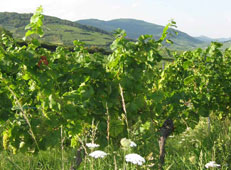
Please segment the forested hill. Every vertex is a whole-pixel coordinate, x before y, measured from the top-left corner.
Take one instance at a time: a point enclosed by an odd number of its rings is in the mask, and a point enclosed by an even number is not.
[[[227,41],[226,40],[223,44],[223,49],[230,48],[231,46],[231,40]]]
[[[152,34],[157,39],[161,36],[164,26],[154,24],[139,20],[131,19],[119,19],[108,21],[97,20],[93,19],[85,20],[81,20],[77,22],[74,22],[53,17],[49,16],[44,16],[44,26],[43,28],[45,33],[43,38],[41,39],[43,42],[55,44],[60,45],[72,45],[73,40],[79,40],[83,42],[88,46],[92,46],[107,47],[107,49],[113,40],[112,31],[118,28],[126,30],[128,37],[132,39],[137,39],[140,35],[147,34]],[[25,32],[25,26],[30,22],[30,18],[33,14],[23,14],[7,12],[0,12],[0,26],[8,30],[12,33],[15,38],[20,39],[24,36]],[[207,45],[208,44],[190,36],[184,32],[178,31],[178,36],[173,33],[175,30],[171,29],[168,31],[172,34],[169,38],[175,43],[170,47],[173,49],[177,49],[182,50],[191,49]]]
[[[98,28],[111,32],[116,29],[119,28],[123,29],[127,32],[128,38],[137,39],[140,35],[145,34],[149,34],[154,35],[155,38],[159,38],[161,36],[164,26],[154,24],[140,20],[132,19],[118,19],[107,21],[100,20],[94,19],[85,19],[87,20],[82,20],[76,21],[77,23],[84,24],[90,26],[98,27]],[[205,42],[203,42],[183,32],[177,30],[171,29],[168,31],[172,33],[172,37],[169,38],[174,41],[174,43],[173,47],[182,49],[187,48],[193,48],[198,47],[205,44]],[[174,31],[178,31],[178,36],[174,35]]]
[[[98,28],[90,26],[84,25],[78,23],[60,19],[55,17],[48,16],[44,16],[44,31],[45,33],[43,39],[42,37],[42,41],[57,44],[72,45],[73,40],[78,40],[82,41],[86,43],[86,45],[107,46],[113,41],[113,39],[112,35],[108,32]],[[2,27],[8,30],[14,34],[12,35],[16,38],[21,38],[24,36],[25,32],[25,26],[30,23],[30,18],[33,14],[23,14],[7,12],[0,12],[0,27]]]

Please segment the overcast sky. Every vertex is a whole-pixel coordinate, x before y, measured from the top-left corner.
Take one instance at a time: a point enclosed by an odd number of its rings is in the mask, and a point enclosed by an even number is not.
[[[231,37],[231,0],[1,0],[0,7],[0,12],[14,12],[25,13],[34,12],[36,8],[42,5],[44,9],[44,14],[74,21],[81,19],[97,18],[96,19],[108,20],[120,18],[131,18],[138,19],[157,24],[166,25],[170,19],[174,19],[177,23],[178,29],[193,36],[205,35],[214,38]]]

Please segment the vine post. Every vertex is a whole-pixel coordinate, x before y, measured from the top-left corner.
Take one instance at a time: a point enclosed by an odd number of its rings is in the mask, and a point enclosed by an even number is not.
[[[61,162],[62,170],[64,170],[64,143],[63,130],[63,125],[61,125],[60,132],[61,132],[60,137],[61,135]]]
[[[159,170],[163,170],[163,166],[165,161],[165,147],[166,141],[169,135],[173,132],[174,128],[173,120],[171,119],[167,119],[164,123],[160,130],[159,146],[160,150],[159,159],[160,163],[159,161]]]

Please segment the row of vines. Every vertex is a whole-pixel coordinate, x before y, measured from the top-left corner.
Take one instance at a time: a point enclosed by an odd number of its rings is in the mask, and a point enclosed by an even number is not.
[[[56,146],[61,141],[60,130],[66,136],[67,146],[77,147],[79,144],[78,139],[85,134],[85,129],[91,126],[92,120],[99,122],[98,127],[97,142],[103,145],[107,144],[107,134],[111,141],[131,136],[130,129],[139,121],[141,126],[151,122],[153,129],[147,128],[142,133],[159,133],[165,140],[173,130],[173,126],[169,132],[164,130],[169,128],[168,123],[173,124],[175,133],[181,133],[188,127],[193,127],[198,123],[200,116],[208,117],[212,112],[220,119],[230,116],[231,110],[231,50],[227,48],[224,52],[219,49],[223,44],[213,42],[206,50],[200,49],[172,54],[175,60],[163,69],[157,66],[162,59],[161,51],[166,40],[168,27],[173,26],[174,22],[166,26],[160,39],[156,40],[150,35],[143,35],[135,42],[127,40],[125,31],[118,31],[115,35],[115,40],[111,46],[112,54],[106,56],[98,53],[89,54],[82,43],[74,40],[74,50],[70,51],[60,46],[54,52],[41,47],[39,42],[36,38],[37,35],[43,36],[42,25],[42,8],[39,8],[31,19],[31,23],[26,27],[27,31],[25,38],[30,37],[30,43],[20,47],[14,39],[6,34],[2,34],[0,40],[0,129],[4,149],[14,152],[35,152]],[[111,124],[108,130],[108,120]]]

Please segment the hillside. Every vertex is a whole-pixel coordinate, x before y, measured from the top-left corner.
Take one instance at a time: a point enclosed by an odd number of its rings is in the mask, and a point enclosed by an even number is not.
[[[223,42],[223,49],[230,48],[231,46],[231,40]]]
[[[194,37],[202,41],[206,42],[210,42],[215,41],[225,43],[226,41],[230,41],[231,39],[231,38],[212,38],[204,36],[200,36],[198,37]]]
[[[65,45],[72,45],[73,40],[78,40],[82,41],[87,44],[85,45],[92,46],[99,46],[104,47],[109,45],[113,40],[113,38],[111,34],[106,31],[90,26],[88,26],[73,22],[67,20],[63,20],[55,17],[45,16],[44,19],[44,31],[45,33],[43,38],[42,39],[43,42],[47,42],[56,44]],[[30,22],[30,18],[33,14],[23,14],[4,12],[0,12],[0,27],[2,27],[8,30],[12,33],[14,37],[20,39],[24,36],[25,32],[25,26]]]
[[[145,34],[149,34],[154,35],[155,38],[159,38],[161,36],[164,26],[159,25],[146,22],[141,20],[129,19],[118,19],[107,21],[100,20],[94,19],[86,19],[88,20],[83,20],[75,21],[78,23],[96,27],[111,32],[116,29],[119,28],[124,29],[127,33],[128,38],[137,39],[140,35]],[[188,49],[194,48],[206,44],[206,43],[199,40],[193,37],[192,37],[185,33],[177,30],[171,29],[170,29],[169,33],[172,33],[172,36],[168,37],[174,42],[173,48],[183,49],[187,48]],[[178,31],[178,36],[174,35],[174,31]]]
[[[195,37],[195,38],[200,40],[201,41],[206,42],[210,42],[214,40],[214,39],[211,38],[206,36],[198,36],[200,37]]]

